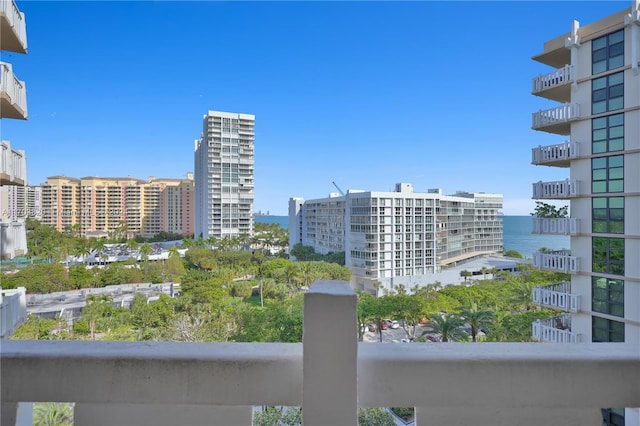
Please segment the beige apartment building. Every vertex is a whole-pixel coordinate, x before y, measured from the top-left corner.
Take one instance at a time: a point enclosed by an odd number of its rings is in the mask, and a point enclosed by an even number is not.
[[[185,236],[193,235],[194,223],[194,186],[192,173],[188,173],[186,179],[167,179],[150,177],[148,181],[130,177],[90,177],[76,178],[61,176],[51,176],[42,187],[42,223],[55,227],[59,231],[73,230],[84,236],[99,232],[106,232],[110,235],[131,237],[136,236],[151,237],[161,232],[171,232]]]

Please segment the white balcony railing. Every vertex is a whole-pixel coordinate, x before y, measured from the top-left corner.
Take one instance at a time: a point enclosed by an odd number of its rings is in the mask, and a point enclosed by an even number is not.
[[[416,408],[416,424],[480,425],[601,424],[600,407],[640,407],[640,355],[634,345],[622,343],[569,345],[529,343],[357,343],[356,296],[345,282],[315,282],[304,301],[303,344],[50,341],[4,341],[0,347],[2,415],[2,425],[21,424],[19,405],[22,401],[74,402],[74,423],[95,425],[168,424],[251,425],[252,405],[302,406],[304,426],[357,425],[357,407],[377,407],[400,406]]]
[[[575,120],[579,117],[579,104],[575,103],[568,103],[557,107],[546,110],[541,110],[532,114],[532,128],[536,130],[543,129],[548,126],[549,126],[561,123],[566,123]]]
[[[555,163],[568,163],[569,159],[577,158],[579,154],[579,147],[577,142],[564,141],[563,143],[546,146],[541,146],[532,149],[532,159],[531,163],[535,165],[551,165]]]
[[[0,116],[2,117],[27,119],[27,109],[26,86],[24,81],[20,81],[13,73],[11,64],[2,62],[0,62],[0,92],[2,92],[2,97],[7,98],[7,106],[4,105],[4,98],[3,101],[3,111],[0,111]]]
[[[9,141],[4,140],[0,142],[0,184],[5,185],[18,185],[22,186],[27,183],[26,170],[27,172],[25,151],[21,150],[17,150],[12,147]]]
[[[5,26],[5,22],[2,22],[2,37],[3,41],[1,46],[3,50],[9,50],[21,53],[26,53],[27,47],[27,37],[25,16],[24,13],[19,10],[14,0],[2,0],[0,3],[0,14],[6,22],[6,29]]]
[[[533,199],[565,199],[579,195],[579,181],[567,179],[562,181],[543,182],[541,181],[533,183]]]
[[[580,308],[580,295],[571,294],[570,282],[566,281],[560,283],[544,286],[538,286],[533,289],[533,302],[541,306],[558,309],[569,312],[578,312]]]
[[[541,320],[536,320],[532,325],[532,337],[537,340],[550,343],[581,343],[581,335],[571,331],[571,319],[570,315],[561,315]]]
[[[3,290],[0,287],[0,339],[1,339],[11,336],[16,328],[25,321],[27,316],[26,307],[26,290],[23,286],[13,290]]]
[[[575,256],[571,256],[570,251],[564,250],[558,250],[560,251],[537,252],[534,253],[532,263],[533,267],[551,271],[567,273],[577,273],[579,270],[579,258]]]
[[[567,84],[574,80],[574,67],[571,65],[565,65],[564,67],[545,74],[542,74],[533,78],[533,82],[532,93],[535,94],[545,90]]]
[[[533,226],[532,233],[535,234],[564,235],[577,235],[580,231],[580,219],[576,218],[545,218],[533,217]]]

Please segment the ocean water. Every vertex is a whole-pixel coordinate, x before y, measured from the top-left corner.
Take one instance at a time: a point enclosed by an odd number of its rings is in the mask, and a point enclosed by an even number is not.
[[[544,247],[554,250],[567,249],[570,247],[570,237],[559,235],[547,235],[531,234],[532,226],[532,216],[503,216],[503,245],[506,250],[515,250],[527,257],[532,257],[533,253]],[[270,223],[276,223],[285,229],[288,228],[288,216],[258,216],[253,219],[257,222]]]

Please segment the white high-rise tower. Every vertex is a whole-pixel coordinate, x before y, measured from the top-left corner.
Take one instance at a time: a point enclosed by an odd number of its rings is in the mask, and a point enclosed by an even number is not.
[[[195,239],[212,237],[219,238],[236,236],[244,234],[251,235],[253,230],[254,174],[254,130],[255,116],[250,114],[209,111],[203,118],[203,131],[201,137],[195,143]]]

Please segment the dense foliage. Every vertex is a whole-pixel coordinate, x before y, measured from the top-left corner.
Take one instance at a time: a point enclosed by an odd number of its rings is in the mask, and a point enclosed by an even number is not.
[[[568,216],[568,206],[559,207],[546,203],[540,201],[536,201],[536,206],[534,212],[530,214],[535,217],[544,218],[564,218]]]
[[[148,304],[143,295],[136,296],[130,309],[114,307],[110,296],[90,296],[81,318],[76,321],[71,329],[63,322],[32,317],[16,331],[14,338],[45,339],[108,339],[131,340],[298,342],[302,340],[303,293],[316,280],[351,280],[351,272],[344,265],[326,261],[345,255],[338,253],[321,256],[302,246],[295,246],[296,257],[323,260],[301,260],[294,262],[272,251],[286,236],[277,225],[255,224],[261,249],[243,250],[244,239],[184,241],[191,247],[183,259],[175,252],[165,261],[122,262],[89,269],[82,265],[65,266],[59,262],[29,265],[15,273],[3,276],[3,288],[25,287],[28,293],[42,293],[129,283],[174,281],[181,283],[181,294],[174,299],[164,295]],[[476,341],[482,338],[489,341],[529,341],[532,320],[550,316],[554,313],[532,305],[531,296],[533,286],[566,280],[565,275],[533,270],[530,265],[522,263],[517,273],[501,272],[484,268],[479,274],[464,273],[467,284],[442,288],[439,282],[409,289],[400,286],[380,297],[359,293],[358,324],[376,324],[382,340],[381,322],[389,317],[398,320],[409,341],[424,341],[429,334],[438,335],[444,341]],[[69,247],[78,253],[104,249],[104,240],[81,240],[73,232],[61,233],[31,220],[29,226],[29,243],[42,253],[58,259],[61,247]],[[364,330],[358,326],[361,340]],[[129,240],[132,247],[139,243]],[[490,273],[491,280],[484,279]]]
[[[305,246],[299,243],[290,250],[290,254],[300,261],[323,261],[331,263],[336,263],[341,265],[345,265],[345,252],[331,252],[323,255],[323,254],[316,253],[314,248],[309,246]]]

